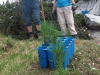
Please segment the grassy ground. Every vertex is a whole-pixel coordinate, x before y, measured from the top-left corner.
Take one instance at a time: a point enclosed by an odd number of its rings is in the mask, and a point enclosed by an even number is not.
[[[35,40],[30,42],[30,41],[26,39],[27,40],[20,40],[14,39],[10,36],[8,36],[8,37],[1,34],[0,35],[0,75],[56,75],[56,70],[52,70],[47,68],[45,69],[41,69],[39,66],[39,62],[38,58],[37,47],[42,44],[42,41]],[[100,75],[100,41],[98,40],[78,40],[75,44],[75,54],[73,58],[72,58],[68,67],[68,70],[64,70],[66,71],[66,75]]]

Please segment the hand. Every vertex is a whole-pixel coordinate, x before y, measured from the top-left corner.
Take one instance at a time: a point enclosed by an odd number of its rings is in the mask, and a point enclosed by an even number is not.
[[[76,9],[76,8],[75,4],[72,4],[72,11],[75,11]]]
[[[56,10],[52,10],[52,14],[53,16],[56,12]]]

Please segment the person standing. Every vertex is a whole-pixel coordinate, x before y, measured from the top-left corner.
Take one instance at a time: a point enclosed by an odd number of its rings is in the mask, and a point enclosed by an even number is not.
[[[34,24],[36,27],[38,34],[37,33],[38,37],[39,40],[41,36],[40,35],[41,26],[40,23],[40,9],[39,0],[22,0],[22,11],[25,21],[25,25],[27,29],[29,37],[30,42],[31,41],[34,40],[34,36],[32,30],[32,19],[34,23]]]
[[[73,0],[54,0],[53,9],[52,13],[54,13],[54,12],[57,8],[57,14],[58,20],[61,30],[63,36],[66,36],[67,32],[66,31],[66,22],[70,31],[70,35],[75,38],[77,34],[77,33],[75,29],[74,23],[73,12],[75,9],[75,1]]]

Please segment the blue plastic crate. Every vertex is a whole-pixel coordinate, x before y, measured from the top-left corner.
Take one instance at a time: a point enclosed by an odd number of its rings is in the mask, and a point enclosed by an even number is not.
[[[82,14],[89,14],[89,11],[88,10],[84,10],[83,9]]]
[[[51,45],[47,47],[48,60],[49,66],[51,69],[56,69],[56,58],[53,52],[51,52],[55,49],[54,48],[55,45]]]
[[[69,47],[68,46],[64,49],[66,53],[66,54],[64,58],[63,66],[65,70],[66,69],[67,69],[70,61],[69,56],[69,50],[68,49]]]
[[[58,37],[57,39],[57,43],[64,41],[71,41],[75,38],[71,37]]]
[[[71,55],[72,53],[71,57],[73,57],[75,52],[75,49],[74,38],[71,44]]]
[[[52,48],[55,46],[52,45],[49,47],[47,48],[49,48],[47,53],[48,53],[49,66],[51,69],[56,69],[57,65],[56,62],[57,64],[56,57],[53,52],[54,49]],[[70,47],[66,46],[66,48],[64,48],[64,52],[65,54],[64,58],[61,59],[65,59],[63,61],[62,67],[63,66],[65,70],[68,66],[69,64],[69,51],[68,50],[70,49],[66,49]],[[56,46],[58,45],[54,45]]]
[[[69,54],[70,54],[69,57],[72,58],[74,54],[74,39],[70,40],[67,40],[63,41],[63,43],[65,46],[70,45],[68,46]]]
[[[50,51],[48,51],[48,57],[49,65],[50,69],[56,69],[56,58],[54,54]]]
[[[73,48],[75,48],[74,45],[74,38],[72,37],[58,37],[57,42],[57,43],[62,42],[64,45],[65,46],[69,45],[69,48],[68,49],[70,53],[68,54],[70,54],[69,57],[72,58],[74,54],[75,49]]]
[[[58,37],[57,42],[57,44],[56,45],[54,44],[53,44],[49,46],[45,44],[42,44],[42,45],[38,47],[38,51],[40,66],[41,68],[45,68],[49,65],[50,68],[52,69],[56,69],[57,66],[56,61],[56,57],[52,51],[54,50],[54,46],[58,46],[57,45],[58,43],[62,42],[62,43],[64,47],[64,51],[66,54],[64,58],[61,59],[64,59],[63,64],[62,64],[65,70],[67,68],[70,62],[70,58],[72,58],[74,54],[74,38],[70,37]]]
[[[39,58],[40,68],[46,68],[48,65],[48,59],[47,54],[47,50],[45,50],[48,46],[49,45],[42,44],[42,45],[38,47],[38,54]]]
[[[71,42],[64,42],[65,48],[65,50],[69,51],[68,52],[69,60],[71,57]]]

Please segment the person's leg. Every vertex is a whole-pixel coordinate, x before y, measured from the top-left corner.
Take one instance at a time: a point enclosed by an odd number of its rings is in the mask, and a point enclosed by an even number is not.
[[[28,1],[26,0],[27,3],[24,2],[22,6],[23,14],[25,20],[25,24],[28,32],[28,34],[30,38],[30,40],[33,40],[34,38],[32,30],[32,20],[30,7],[30,1]]]
[[[63,8],[57,8],[57,14],[58,20],[61,30],[63,36],[65,36],[67,34],[66,29],[66,24],[64,15]]]
[[[72,6],[66,6],[68,7],[64,7],[64,12],[66,19],[68,27],[70,30],[70,34],[72,35],[76,35],[77,33],[75,29],[74,22],[73,13],[71,7]]]
[[[35,0],[32,2],[34,3],[31,8],[32,10],[33,17],[34,25],[36,25],[36,27],[38,34],[38,39],[40,39],[41,28],[40,21],[40,8],[38,2],[38,0],[35,1]]]
[[[32,26],[27,26],[28,36],[29,34],[29,39],[30,41],[34,40],[34,34],[33,36]]]
[[[27,33],[32,32],[32,26],[27,26],[27,30],[29,32]]]
[[[38,39],[41,39],[41,25],[36,25],[36,27],[38,35]]]
[[[40,25],[36,25],[36,28],[39,33],[41,32],[41,25],[39,24]]]

